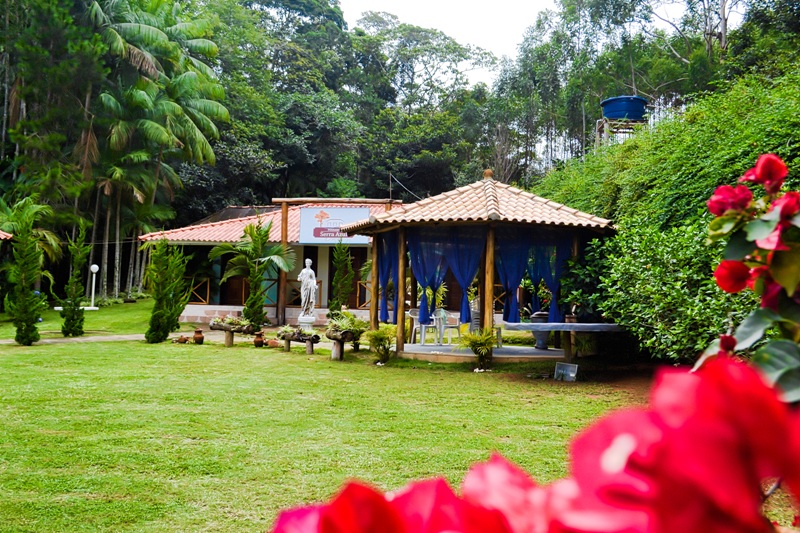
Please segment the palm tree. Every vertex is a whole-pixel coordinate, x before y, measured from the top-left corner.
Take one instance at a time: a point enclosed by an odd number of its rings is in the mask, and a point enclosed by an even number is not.
[[[37,196],[30,196],[10,205],[0,198],[0,230],[16,235],[29,219],[37,223],[40,219],[53,216],[53,210],[49,205],[36,204]],[[62,256],[61,242],[54,232],[41,228],[33,228],[33,235],[38,247],[43,253],[41,260],[43,262],[45,257],[52,262],[57,262]],[[43,264],[38,265],[43,268]]]
[[[264,323],[264,297],[266,290],[264,286],[264,278],[270,266],[287,272],[293,268],[295,257],[294,251],[281,244],[269,244],[269,237],[271,222],[263,227],[260,221],[256,224],[250,224],[245,227],[243,237],[236,243],[225,243],[215,246],[209,254],[209,258],[213,260],[230,253],[233,257],[229,260],[221,280],[221,283],[234,276],[247,276],[250,287],[250,292],[242,315],[256,327]]]

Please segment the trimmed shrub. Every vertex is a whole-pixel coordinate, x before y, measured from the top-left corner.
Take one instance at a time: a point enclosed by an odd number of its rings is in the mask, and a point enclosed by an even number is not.
[[[64,337],[75,337],[84,335],[84,327],[85,311],[80,307],[84,294],[84,287],[82,281],[82,269],[86,265],[91,247],[90,243],[85,245],[86,227],[82,222],[76,240],[68,239],[68,249],[71,255],[72,266],[72,272],[66,287],[66,297],[60,301],[62,308],[60,315],[64,320],[61,330]]]
[[[154,305],[148,329],[145,335],[147,343],[159,343],[165,341],[171,332],[179,328],[178,320],[189,299],[191,284],[184,279],[185,270],[188,259],[179,249],[169,245],[165,239],[155,243],[151,257],[151,261],[146,273],[149,290],[154,300]]]

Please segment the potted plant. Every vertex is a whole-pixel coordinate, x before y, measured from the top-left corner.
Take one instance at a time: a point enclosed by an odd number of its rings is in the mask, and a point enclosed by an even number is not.
[[[490,328],[477,330],[473,332],[468,332],[462,335],[459,341],[459,347],[470,349],[477,357],[478,365],[478,370],[485,370],[491,367],[493,355],[492,350],[498,340],[493,329]]]
[[[366,336],[370,346],[371,350],[375,352],[378,357],[377,364],[381,365],[386,364],[393,354],[392,348],[395,342],[397,326],[388,324],[381,324],[377,330],[371,330],[366,332]]]
[[[283,326],[278,329],[276,338],[284,341],[284,351],[289,352],[291,348],[291,341],[292,341],[296,331],[295,327],[287,324]]]

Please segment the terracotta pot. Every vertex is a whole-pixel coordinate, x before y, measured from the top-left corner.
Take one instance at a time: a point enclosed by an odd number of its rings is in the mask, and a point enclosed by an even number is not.
[[[260,348],[264,346],[263,332],[259,331],[255,332],[255,336],[253,341],[254,345],[256,348]]]
[[[204,336],[201,328],[197,328],[194,333],[193,338],[193,342],[196,344],[200,344],[202,345],[204,341]]]

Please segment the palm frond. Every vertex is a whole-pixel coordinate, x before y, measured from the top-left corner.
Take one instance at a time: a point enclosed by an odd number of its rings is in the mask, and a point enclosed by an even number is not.
[[[198,39],[192,39],[188,40],[183,43],[189,52],[195,54],[200,54],[207,57],[216,57],[219,52],[218,46],[212,40],[200,38]]]
[[[140,42],[150,46],[169,42],[169,36],[158,28],[154,26],[146,24],[128,22],[124,23],[115,24],[114,27],[126,40],[131,41]]]
[[[167,146],[171,145],[174,137],[168,130],[158,123],[145,119],[140,119],[136,121],[137,129],[142,132],[143,136],[149,141],[162,146]]]

